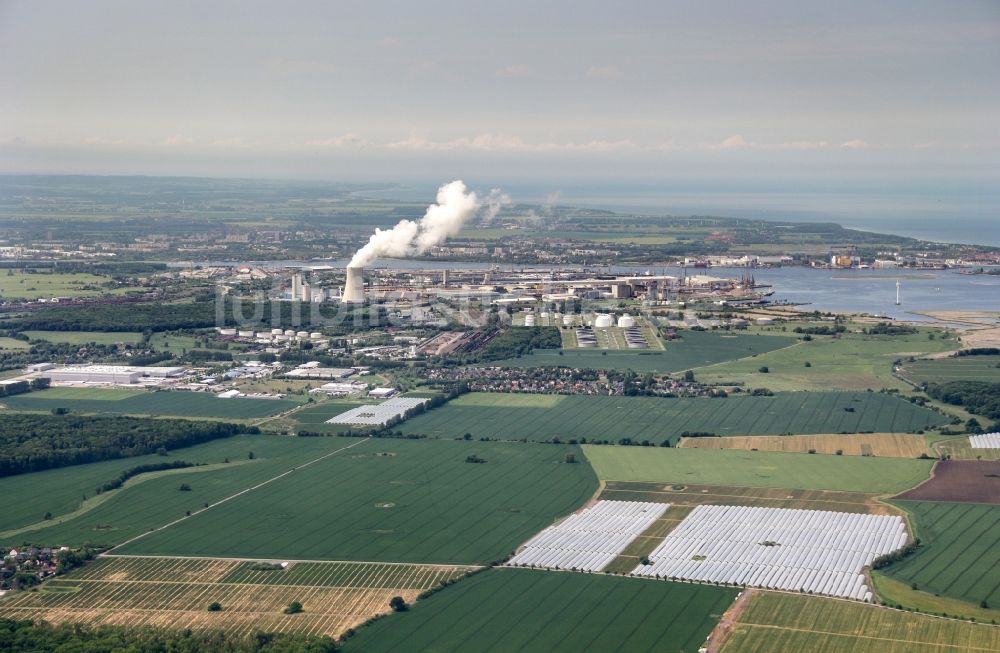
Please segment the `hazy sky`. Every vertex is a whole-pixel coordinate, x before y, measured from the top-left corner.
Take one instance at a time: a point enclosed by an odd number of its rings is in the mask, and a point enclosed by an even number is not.
[[[392,2],[162,0],[0,0],[0,171],[193,174],[384,178],[423,174],[574,175],[627,176],[724,171],[728,174],[850,174],[996,176],[1000,156],[1000,0],[724,1]]]

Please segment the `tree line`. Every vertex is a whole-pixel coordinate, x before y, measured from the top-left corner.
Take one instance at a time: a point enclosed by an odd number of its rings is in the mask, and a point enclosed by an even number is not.
[[[994,383],[982,381],[954,381],[940,384],[929,384],[926,389],[927,394],[933,398],[948,404],[963,406],[967,410],[972,413],[985,416],[991,419],[1000,419],[1000,383]]]
[[[144,455],[168,449],[185,447],[241,433],[259,433],[259,429],[230,423],[173,419],[158,419],[117,416],[86,416],[64,415],[11,414],[0,420],[0,477],[66,466]]]

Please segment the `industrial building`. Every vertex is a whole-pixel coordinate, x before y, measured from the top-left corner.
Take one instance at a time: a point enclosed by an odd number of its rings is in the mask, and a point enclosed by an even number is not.
[[[157,366],[153,367],[140,367],[113,365],[70,365],[47,370],[45,374],[52,382],[86,384],[99,384],[130,385],[144,383],[160,383],[168,379],[178,378],[184,375],[186,368]]]

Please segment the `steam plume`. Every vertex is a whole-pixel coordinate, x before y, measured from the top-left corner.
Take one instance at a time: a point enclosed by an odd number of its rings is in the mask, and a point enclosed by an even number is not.
[[[463,181],[457,180],[439,187],[435,203],[428,207],[423,217],[419,221],[402,220],[390,230],[376,229],[366,245],[356,252],[347,267],[364,267],[380,256],[393,257],[402,257],[423,254],[433,246],[443,243],[448,237],[457,235],[468,218],[475,213],[480,204],[475,193],[467,190]]]
[[[513,205],[513,201],[509,195],[498,188],[493,188],[484,200],[484,210],[482,219],[482,223],[487,224],[492,222],[503,208]]]

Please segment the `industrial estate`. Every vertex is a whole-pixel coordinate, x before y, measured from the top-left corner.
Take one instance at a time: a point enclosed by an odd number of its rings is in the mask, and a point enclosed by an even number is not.
[[[70,624],[134,637],[171,636],[281,642],[292,650],[428,650],[885,651],[980,651],[1000,649],[1000,311],[909,306],[921,283],[992,282],[997,250],[979,246],[955,247],[933,259],[934,244],[850,231],[857,243],[800,241],[767,256],[731,243],[725,267],[708,255],[629,264],[604,250],[617,247],[587,211],[560,209],[577,235],[538,241],[561,255],[589,242],[587,264],[457,260],[460,244],[484,232],[483,204],[460,181],[444,186],[432,207],[437,231],[419,219],[359,228],[338,247],[356,247],[341,258],[295,261],[275,242],[274,261],[158,261],[159,250],[89,261],[66,249],[6,260],[0,279],[0,485],[6,501],[0,516],[0,617],[23,623]],[[825,284],[873,284],[888,310],[817,310]],[[25,198],[2,217],[10,243],[36,229],[34,202]],[[689,229],[670,219],[614,217],[669,236]],[[508,206],[490,220],[530,227],[530,207]],[[744,227],[718,220],[703,236],[722,243]],[[489,248],[507,249],[524,236],[497,231]],[[789,299],[789,283],[813,284],[812,297]],[[83,254],[91,247],[81,231],[63,230]]]

